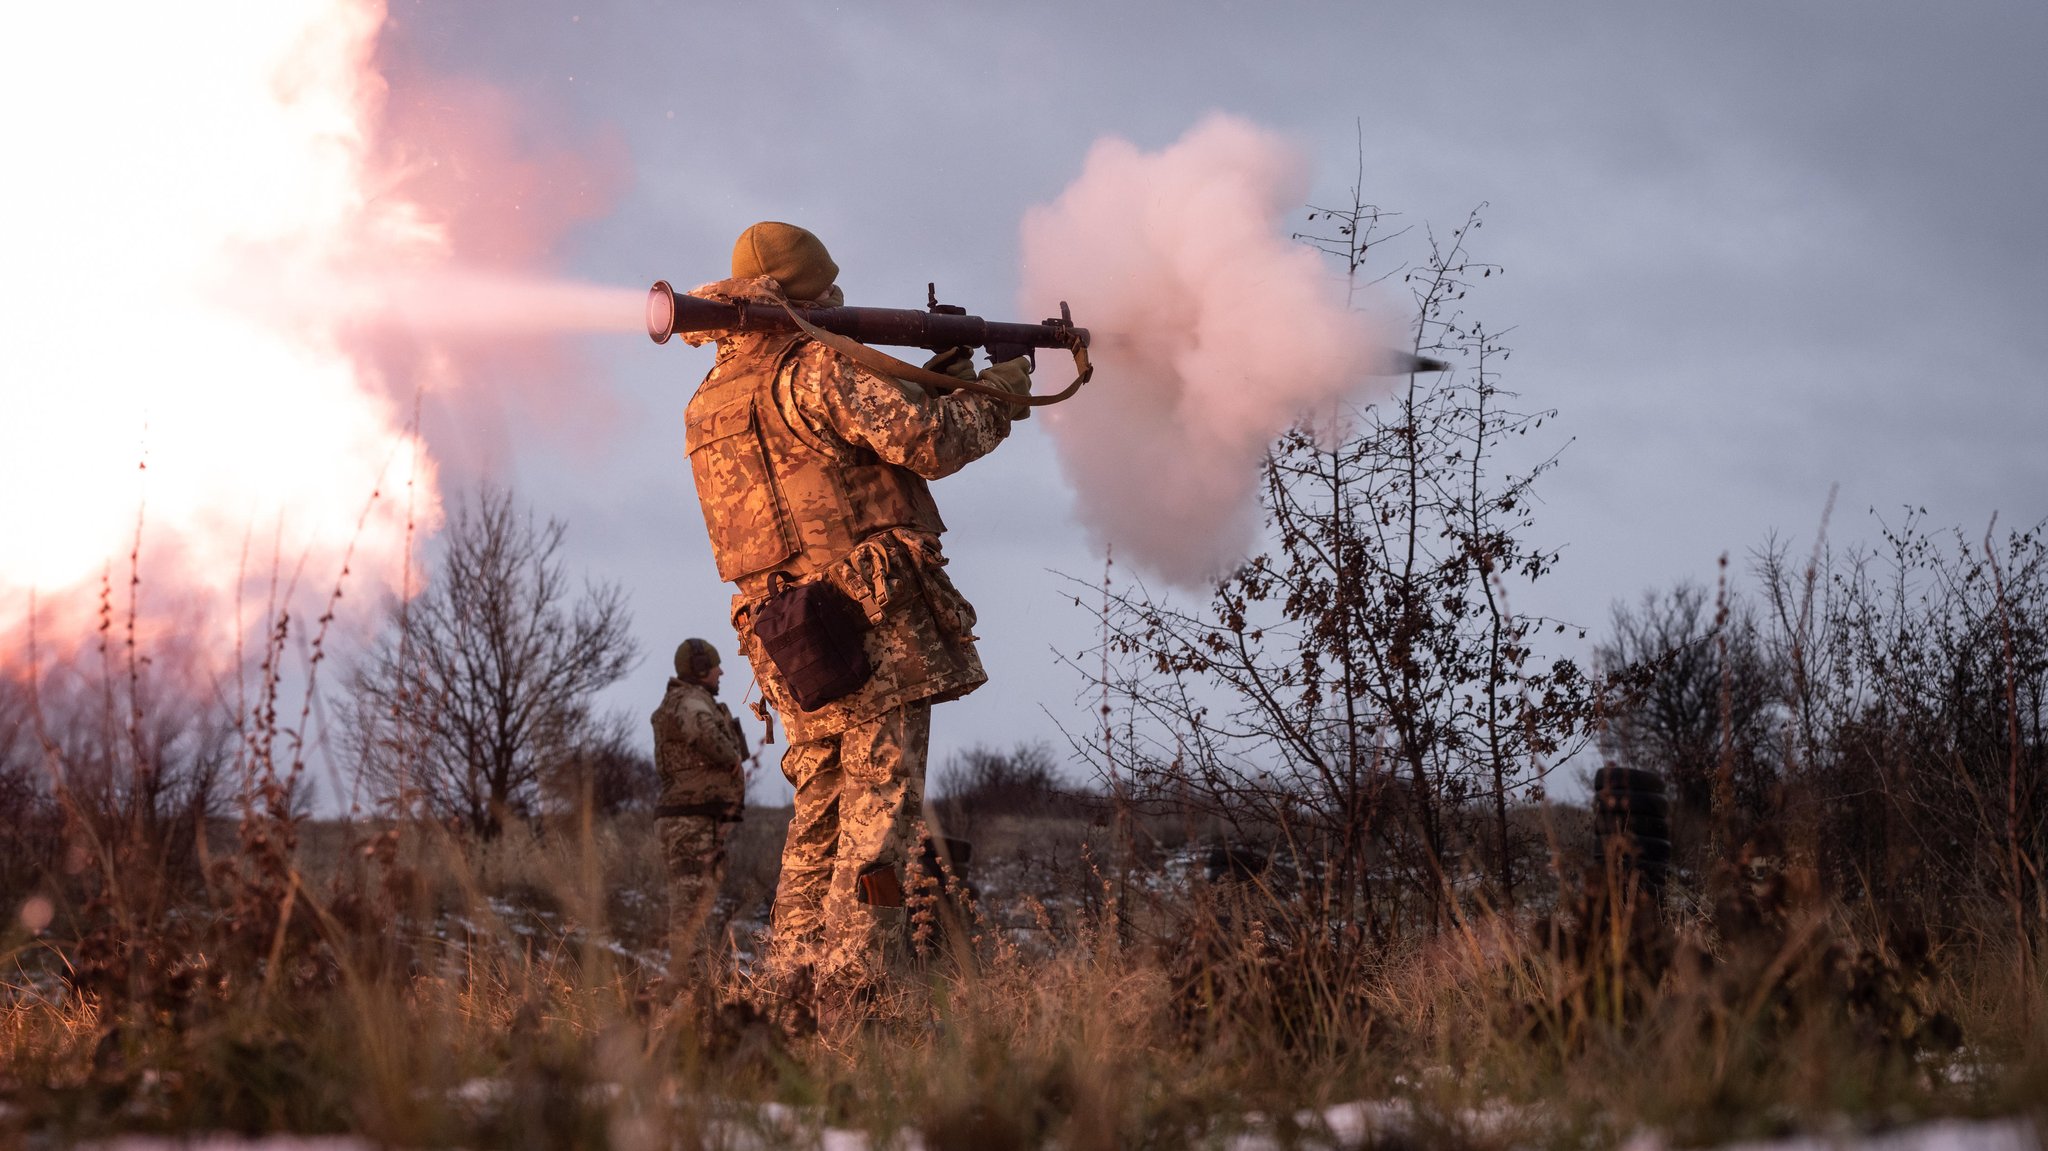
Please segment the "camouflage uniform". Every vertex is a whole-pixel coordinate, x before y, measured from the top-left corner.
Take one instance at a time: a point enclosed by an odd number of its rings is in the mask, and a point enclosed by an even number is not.
[[[871,976],[885,943],[901,933],[902,910],[857,901],[856,878],[869,869],[886,868],[899,878],[922,800],[930,704],[964,695],[987,680],[974,646],[975,611],[948,579],[937,536],[946,529],[926,484],[986,455],[1009,434],[1008,405],[971,392],[932,396],[916,385],[873,375],[822,346],[792,334],[718,334],[718,358],[687,408],[688,444],[695,481],[721,576],[738,584],[731,619],[765,697],[781,715],[791,744],[781,763],[796,795],[774,911],[777,960],[785,966],[814,965],[823,978]],[[874,676],[855,692],[805,712],[757,641],[749,624],[777,573],[796,581],[827,579],[860,605],[871,627],[864,640]],[[696,290],[713,298],[777,299],[772,278],[722,281]]]
[[[725,869],[725,845],[731,825],[742,817],[746,779],[741,765],[748,751],[732,716],[705,685],[681,678],[670,678],[665,696],[651,717],[660,787],[656,821],[669,878],[671,971],[680,976],[692,965],[715,906]]]

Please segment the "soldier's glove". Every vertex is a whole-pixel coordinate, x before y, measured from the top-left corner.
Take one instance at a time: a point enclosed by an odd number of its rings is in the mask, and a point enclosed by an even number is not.
[[[1021,356],[992,366],[980,372],[978,378],[981,383],[1019,395],[1029,395],[1031,391],[1031,361],[1029,357]],[[1026,405],[1011,405],[1007,411],[1012,420],[1021,420],[1029,417],[1032,408]]]
[[[926,370],[942,373],[964,381],[973,381],[977,378],[972,363],[973,349],[962,346],[956,346],[940,353],[929,360],[923,365]]]

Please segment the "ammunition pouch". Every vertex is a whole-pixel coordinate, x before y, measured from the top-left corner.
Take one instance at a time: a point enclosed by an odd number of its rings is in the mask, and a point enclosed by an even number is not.
[[[870,624],[859,605],[830,581],[819,579],[780,588],[752,612],[751,630],[802,710],[810,711],[855,692],[872,678],[873,668],[863,643]]]
[[[876,863],[861,871],[856,877],[855,892],[856,901],[872,907],[885,908],[900,908],[905,906],[904,893],[900,878],[894,865],[887,863]]]

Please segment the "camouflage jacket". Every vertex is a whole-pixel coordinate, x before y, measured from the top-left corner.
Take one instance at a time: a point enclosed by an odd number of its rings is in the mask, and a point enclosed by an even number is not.
[[[777,532],[785,516],[791,538],[736,564],[721,563],[740,588],[732,603],[732,622],[764,694],[780,714],[793,743],[824,738],[910,702],[958,698],[987,680],[974,645],[975,611],[946,576],[937,534],[943,529],[924,482],[950,474],[994,449],[1008,434],[1011,419],[1000,401],[970,393],[932,395],[916,385],[877,376],[811,341],[770,334],[718,334],[718,361],[692,401],[689,414],[693,442],[707,433],[711,421],[751,396],[749,433],[760,437],[760,482],[698,484],[708,529],[732,550],[744,550],[746,532]],[[860,604],[872,626],[865,641],[875,674],[863,688],[811,711],[801,711],[752,634],[751,617],[777,572],[799,579],[827,578]],[[726,281],[698,289],[697,295],[773,299],[771,281]],[[780,492],[848,492],[832,501],[809,499],[801,506],[782,507]],[[778,555],[786,557],[758,570],[752,562]],[[876,468],[891,473],[894,483],[877,483]]]
[[[674,814],[712,814],[712,808],[728,809],[735,820],[744,801],[745,779],[742,764],[748,751],[730,712],[703,685],[671,677],[664,698],[651,716],[654,738],[655,760],[661,788],[658,803],[660,809],[694,808],[699,810]]]

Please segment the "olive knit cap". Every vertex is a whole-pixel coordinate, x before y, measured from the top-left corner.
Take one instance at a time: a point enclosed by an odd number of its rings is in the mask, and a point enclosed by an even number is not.
[[[836,280],[839,270],[820,239],[806,229],[782,222],[764,221],[750,226],[737,239],[732,256],[732,276],[735,280],[768,275],[776,280],[789,299],[802,301],[823,299]]]
[[[699,638],[688,638],[677,648],[674,659],[676,673],[679,678],[699,683],[721,664],[720,657],[716,649],[709,641]]]

